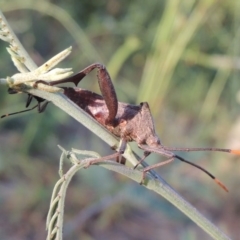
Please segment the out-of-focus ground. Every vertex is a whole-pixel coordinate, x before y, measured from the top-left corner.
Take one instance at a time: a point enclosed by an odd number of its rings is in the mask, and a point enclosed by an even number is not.
[[[73,52],[61,66],[74,68],[74,73],[97,61],[106,65],[113,79],[119,100],[130,103],[149,102],[154,118],[157,131],[164,145],[179,147],[232,147],[240,149],[239,80],[240,56],[240,3],[236,1],[195,1],[191,0],[179,1],[119,1],[115,0],[95,1],[0,1],[0,7],[17,35],[38,66],[71,44]],[[53,186],[58,179],[58,165],[61,152],[57,147],[58,143],[66,149],[75,148],[95,151],[103,155],[110,153],[110,148],[97,137],[50,103],[45,113],[39,114],[35,111],[0,120],[0,239],[13,240],[25,239],[36,240],[46,238],[45,221]],[[78,173],[71,183],[67,193],[64,228],[65,239],[211,239],[206,233],[164,199],[123,177],[98,167],[94,166]],[[176,161],[158,170],[159,174],[188,201],[233,239],[240,239],[240,189],[240,157],[222,153],[198,153],[178,153],[182,156],[204,167],[226,184],[230,192],[225,194],[207,175],[192,167]],[[8,95],[6,87],[0,86],[0,105],[1,115],[24,109],[26,96],[22,94]],[[16,71],[6,50],[7,44],[1,41],[0,62],[1,77],[12,76]],[[81,83],[81,87],[99,92],[95,72]],[[153,154],[147,161],[153,163],[163,159]],[[133,148],[140,152],[133,143]],[[66,162],[65,169],[70,166]]]

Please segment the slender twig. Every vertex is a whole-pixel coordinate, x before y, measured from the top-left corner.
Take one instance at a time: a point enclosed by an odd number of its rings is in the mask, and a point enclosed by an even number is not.
[[[5,38],[4,40],[10,43],[10,50],[14,53],[21,59],[20,62],[22,62],[29,70],[33,70],[37,68],[37,66],[30,57],[26,50],[25,50],[20,42],[12,30],[4,16],[0,10],[0,27],[3,32],[5,36]],[[26,72],[26,69],[22,69],[22,72]]]
[[[66,190],[71,179],[76,172],[82,169],[91,162],[93,161],[93,158],[88,158],[80,161],[73,152],[68,152],[62,148],[64,155],[65,153],[73,164],[69,171],[58,181],[54,189],[54,193],[51,202],[52,202],[49,210],[48,219],[47,223],[49,227],[48,231],[55,232],[56,231],[58,237],[60,237],[56,239],[62,239],[63,217],[64,206],[65,196]],[[151,176],[151,174],[147,174],[146,178],[143,184],[145,187],[163,196],[170,202],[178,208],[198,225],[204,229],[211,236],[215,239],[222,240],[230,239],[208,220],[205,218],[194,208],[173,190],[168,184],[164,182],[160,182]],[[124,166],[113,161],[105,160],[105,161],[96,163],[100,166],[105,168],[122,174],[130,178],[138,183],[142,180],[142,172],[138,170]],[[59,192],[55,191],[59,188]],[[99,155],[97,154],[92,156]],[[91,155],[91,153],[87,155]],[[55,225],[53,224],[55,221]]]

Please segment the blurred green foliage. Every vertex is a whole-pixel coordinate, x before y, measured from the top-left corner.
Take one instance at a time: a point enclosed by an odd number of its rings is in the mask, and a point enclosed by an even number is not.
[[[17,35],[38,66],[60,51],[72,45],[74,51],[64,63],[64,67],[72,67],[76,73],[91,63],[98,61],[106,65],[113,79],[119,100],[130,103],[149,102],[158,132],[164,145],[188,147],[201,146],[215,146],[224,147],[228,145],[240,148],[239,140],[231,138],[233,131],[238,137],[239,115],[239,105],[236,97],[240,86],[239,77],[240,3],[236,1],[211,0],[127,1],[111,0],[55,1],[12,0],[0,2],[0,7]],[[108,147],[87,130],[50,104],[46,112],[40,115],[34,112],[13,116],[0,121],[0,213],[0,239],[41,239],[45,237],[44,223],[52,188],[58,177],[57,170],[60,153],[56,145],[61,144],[65,149],[76,148],[96,151],[103,155],[111,152]],[[66,207],[66,239],[107,239],[121,239],[125,236],[130,239],[208,239],[208,237],[185,217],[164,200],[121,177],[96,167],[92,167],[77,176],[70,187]],[[238,214],[240,194],[237,190],[239,179],[239,159],[234,160],[230,155],[218,154],[195,153],[182,155],[206,168],[228,185],[231,194],[225,195],[205,175],[189,166],[177,162],[158,170],[161,175],[189,201],[209,217],[233,238],[237,239],[239,232],[238,223],[240,219]],[[0,88],[0,102],[1,114],[24,109],[26,96],[19,94],[9,96],[5,87]],[[2,77],[13,75],[16,71],[6,50],[7,44],[1,41],[0,48],[0,68]],[[95,72],[81,83],[81,87],[99,92]],[[149,164],[159,160],[157,155],[148,158]],[[99,203],[104,200],[108,203],[105,208]]]

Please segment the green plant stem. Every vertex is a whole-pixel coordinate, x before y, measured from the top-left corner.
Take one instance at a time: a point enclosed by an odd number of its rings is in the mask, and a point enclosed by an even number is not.
[[[30,89],[32,90],[27,91],[32,94],[48,100],[49,101],[50,101],[57,106],[74,118],[91,131],[97,135],[110,146],[115,149],[117,149],[119,144],[119,140],[105,129],[104,127],[99,124],[84,111],[71,101],[64,95],[60,93],[51,93],[35,89]],[[137,160],[134,156],[129,147],[127,147],[127,149],[124,154],[124,157],[131,160],[129,161],[134,165],[136,165],[138,161]]]
[[[202,215],[192,206],[187,202],[170,186],[160,177],[157,179],[151,175],[151,180],[148,176],[146,183],[146,187],[156,192],[165,198],[191,219],[198,225],[206,232],[215,239],[222,240],[230,239],[208,220]],[[93,132],[112,147],[118,145],[118,140],[110,133],[106,129],[100,125],[85,112],[67,98],[67,97],[60,93],[50,93],[42,91],[36,89],[27,90],[28,92],[35,95],[53,102],[53,103],[78,121]],[[114,162],[104,162],[99,165],[122,174],[140,183],[142,177],[142,173],[138,170],[134,170],[125,166],[113,163]],[[129,149],[124,153],[124,157],[134,165],[135,165],[137,160]]]
[[[148,177],[144,183],[145,187],[161,195],[170,202],[187,216],[191,219],[206,232],[215,239],[221,240],[231,239],[223,233],[213,224],[207,219],[200,214],[192,205],[187,202],[172,188],[164,181],[161,182],[155,179]],[[111,161],[106,161],[98,164],[99,165],[110,170],[120,173],[135,181],[139,183],[142,178],[142,172],[128,168],[124,166]]]

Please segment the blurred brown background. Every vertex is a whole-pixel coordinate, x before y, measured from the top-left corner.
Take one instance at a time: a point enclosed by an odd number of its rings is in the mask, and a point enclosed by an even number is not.
[[[0,1],[0,7],[17,35],[38,66],[68,46],[73,46],[73,53],[62,63],[61,67],[73,67],[75,73],[90,64],[97,61],[106,65],[112,77],[120,101],[132,103],[149,101],[158,133],[164,145],[179,147],[232,147],[240,149],[239,83],[240,53],[240,1],[193,0],[145,1],[92,0],[44,1],[11,1]],[[103,155],[111,152],[107,145],[74,120],[50,104],[45,113],[39,114],[35,111],[7,118],[0,121],[0,239],[46,239],[45,220],[53,187],[58,178],[58,163],[60,155],[57,143],[67,149],[74,148],[96,151]],[[93,166],[89,169],[79,172],[70,184],[66,202],[64,227],[65,239],[211,239],[199,227],[164,199],[123,177],[98,167]],[[181,153],[180,155],[204,167],[219,178],[228,186],[230,193],[226,194],[206,175],[190,166],[176,161],[158,170],[162,177],[177,190],[180,194],[233,239],[240,239],[240,193],[239,189],[240,177],[240,157],[222,153],[208,153]],[[8,95],[6,87],[0,86],[0,103],[1,115],[24,109],[27,95]],[[8,44],[1,42],[0,60],[1,77],[12,76],[16,71],[5,49]],[[81,83],[81,87],[99,92],[95,72]],[[147,161],[153,163],[161,159],[153,154]],[[140,152],[133,143],[133,148]]]

